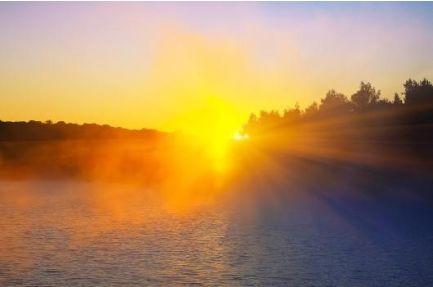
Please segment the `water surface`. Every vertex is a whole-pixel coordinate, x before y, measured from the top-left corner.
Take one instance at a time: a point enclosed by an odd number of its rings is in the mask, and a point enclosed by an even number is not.
[[[154,195],[155,191],[124,185],[99,185],[75,182],[2,182],[0,186],[0,286],[156,286],[179,285],[228,286],[428,286],[433,284],[433,229],[431,225],[433,213],[428,205],[421,202],[410,204],[403,200],[383,201],[379,199],[374,201],[350,200],[322,193],[267,199],[266,193],[260,200],[235,200],[211,203],[185,208],[172,208]]]

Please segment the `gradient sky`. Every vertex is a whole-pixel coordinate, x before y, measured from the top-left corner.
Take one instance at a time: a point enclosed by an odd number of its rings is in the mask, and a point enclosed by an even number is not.
[[[2,3],[0,9],[0,120],[43,120],[104,123],[131,128],[151,127],[169,131],[177,130],[199,129],[217,117],[227,119],[227,126],[234,128],[247,119],[249,113],[264,109],[282,109],[298,102],[303,107],[321,98],[331,87],[348,95],[355,91],[361,81],[370,81],[388,97],[402,90],[402,83],[408,78],[433,80],[433,3],[227,3],[166,3]]]

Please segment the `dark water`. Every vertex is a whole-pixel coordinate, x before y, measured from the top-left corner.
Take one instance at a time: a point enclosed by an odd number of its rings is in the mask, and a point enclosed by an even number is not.
[[[365,200],[354,200],[318,193],[277,197],[270,192],[255,200],[233,200],[223,203],[209,203],[192,207],[167,205],[139,187],[117,186],[97,186],[83,183],[3,182],[0,187],[0,286],[159,286],[182,285],[225,286],[433,286],[433,213],[429,205],[419,201],[371,199]]]

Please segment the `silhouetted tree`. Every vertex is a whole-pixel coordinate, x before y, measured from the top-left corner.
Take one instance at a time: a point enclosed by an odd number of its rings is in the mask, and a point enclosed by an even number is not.
[[[298,104],[297,105],[296,103],[295,108],[290,108],[285,110],[283,114],[283,118],[285,123],[288,124],[293,123],[299,121],[302,114],[302,113]]]
[[[313,102],[312,104],[305,109],[305,113],[307,116],[311,116],[316,114],[318,111],[319,110],[318,105],[316,102]]]
[[[360,89],[351,96],[351,101],[353,105],[355,111],[364,111],[368,109],[370,107],[378,103],[380,98],[380,90],[376,91],[376,89],[369,83],[360,82]]]
[[[325,98],[321,99],[321,103],[319,108],[320,112],[321,112],[327,115],[334,115],[343,114],[349,112],[350,112],[350,103],[345,95],[341,93],[339,93],[334,90],[329,90],[326,95]]]
[[[393,104],[398,105],[404,104],[403,103],[403,102],[400,96],[396,93],[395,92],[394,97]]]
[[[419,82],[410,79],[405,82],[404,86],[405,90],[405,103],[409,105],[431,103],[433,99],[433,86],[431,82],[426,79],[424,79],[418,83]]]

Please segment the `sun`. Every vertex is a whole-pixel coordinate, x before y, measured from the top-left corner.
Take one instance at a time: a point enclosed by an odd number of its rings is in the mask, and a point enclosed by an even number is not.
[[[183,102],[179,108],[183,108],[178,113],[174,113],[167,123],[167,130],[175,131],[179,131],[178,135],[182,135],[183,140],[189,141],[201,154],[197,154],[197,159],[191,158],[190,165],[196,165],[196,161],[205,157],[206,167],[220,175],[225,175],[229,174],[231,169],[236,165],[235,160],[234,150],[238,148],[236,142],[245,141],[250,137],[247,134],[240,132],[248,117],[248,114],[243,109],[227,99],[210,92],[206,93],[208,96],[201,97],[196,101]]]
[[[234,141],[243,140],[245,135],[241,135],[241,139],[232,135],[238,132],[233,133],[234,127],[230,124],[219,123],[222,125],[213,126],[213,130],[207,130],[203,133],[197,136],[200,143],[203,149],[207,155],[209,159],[209,163],[215,172],[223,173],[228,171],[231,165],[231,148],[234,142]]]
[[[190,136],[191,140],[194,141],[207,156],[209,164],[215,170],[219,172],[225,171],[230,165],[230,157],[229,153],[234,141],[246,140],[248,136],[239,132],[240,128],[245,120],[230,103],[217,97],[207,97],[201,102],[194,106],[188,107],[185,112],[175,119],[176,125],[180,126],[184,133]]]
[[[236,132],[233,136],[233,140],[238,141],[244,141],[249,139],[249,135],[244,133],[238,132]]]

